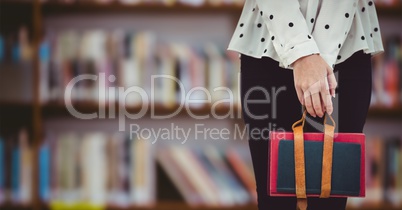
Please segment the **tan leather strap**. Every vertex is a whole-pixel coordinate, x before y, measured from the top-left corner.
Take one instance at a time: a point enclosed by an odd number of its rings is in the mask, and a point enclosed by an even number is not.
[[[297,198],[306,198],[305,172],[305,165],[304,144],[303,129],[305,121],[306,113],[306,111],[304,111],[301,119],[294,123],[292,126],[293,131],[294,135],[294,150],[295,168],[295,172],[296,194]]]
[[[323,150],[322,169],[321,190],[320,198],[326,198],[330,197],[331,185],[332,170],[333,148],[333,142],[335,126],[335,123],[332,117],[329,115],[330,118],[333,124],[334,125],[330,125],[326,123],[326,117],[325,115],[324,124],[324,141]]]
[[[296,194],[297,198],[306,198],[305,173],[304,145],[303,132],[303,128],[302,126],[298,126],[294,128],[294,151],[295,157],[294,155],[295,161],[295,174],[296,190]]]
[[[293,124],[292,127],[294,134],[294,145],[295,167],[295,174],[297,205],[297,210],[307,210],[306,182],[305,184],[305,165],[304,144],[303,129],[305,121],[306,115],[306,111],[304,111],[302,118]],[[324,139],[323,154],[322,169],[321,192],[320,198],[327,198],[330,196],[331,186],[332,164],[333,152],[333,140],[335,127],[335,123],[332,117],[328,115],[333,125],[327,124],[327,115],[325,115],[324,124]]]
[[[306,210],[307,208],[307,198],[297,198],[297,208],[295,209],[300,210]]]

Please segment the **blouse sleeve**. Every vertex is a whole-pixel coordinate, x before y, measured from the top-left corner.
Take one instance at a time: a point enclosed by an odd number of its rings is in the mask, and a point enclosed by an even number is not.
[[[321,9],[316,19],[317,21],[314,27],[313,36],[315,39],[319,49],[321,55],[326,62],[332,67],[333,67],[337,59],[341,59],[341,55],[338,54],[347,36],[353,22],[354,17],[356,10],[357,0],[338,0],[336,1],[322,1]],[[367,37],[362,36],[358,38],[363,40]],[[365,9],[363,6],[362,10],[363,12]]]
[[[273,41],[273,45],[281,61],[285,67],[289,67],[292,63],[301,57],[313,54],[317,54],[320,53],[317,45],[313,37],[310,33],[305,19],[300,10],[300,5],[298,0],[257,0],[256,2],[264,21],[271,36],[271,40]],[[338,2],[337,0],[332,2]]]

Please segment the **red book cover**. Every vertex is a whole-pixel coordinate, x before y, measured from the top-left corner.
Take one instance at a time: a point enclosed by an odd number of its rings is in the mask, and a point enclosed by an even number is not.
[[[269,155],[270,167],[269,172],[270,174],[268,182],[270,183],[268,191],[271,196],[295,196],[295,193],[288,193],[278,192],[277,182],[278,180],[278,169],[279,163],[278,159],[279,155],[279,145],[281,141],[286,141],[293,140],[293,132],[274,132],[276,131],[270,133],[270,150]],[[360,171],[359,169],[360,177],[360,188],[358,195],[347,195],[334,193],[333,194],[331,190],[331,197],[365,197],[365,138],[364,134],[360,133],[336,133],[334,137],[334,149],[336,143],[345,143],[357,145],[360,145]],[[306,142],[323,142],[324,137],[324,133],[304,133],[305,149],[306,147]],[[306,185],[307,195],[310,197],[319,197],[319,193],[309,193],[309,180],[308,173],[307,169],[306,170]],[[332,177],[334,182],[334,170],[335,164],[333,164]],[[308,164],[306,159],[306,169]],[[294,180],[288,180],[289,182]],[[305,153],[306,156],[309,154]],[[334,189],[334,186],[331,187]],[[335,149],[334,152],[335,155]]]

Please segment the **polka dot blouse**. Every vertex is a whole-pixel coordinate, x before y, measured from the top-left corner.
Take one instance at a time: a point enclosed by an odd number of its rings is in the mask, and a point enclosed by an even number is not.
[[[240,19],[229,45],[228,50],[232,50],[247,55],[258,58],[265,56],[273,59],[279,62],[281,67],[292,69],[291,64],[299,58],[307,55],[316,54],[320,54],[330,67],[334,67],[334,65],[342,62],[356,52],[362,50],[373,55],[384,51],[375,6],[373,0],[246,0]]]

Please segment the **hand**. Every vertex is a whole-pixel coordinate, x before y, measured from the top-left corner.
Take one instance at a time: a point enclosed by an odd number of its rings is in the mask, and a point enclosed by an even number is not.
[[[328,65],[323,58],[319,55],[314,54],[300,58],[293,63],[294,71],[294,82],[296,90],[300,103],[306,107],[307,111],[311,116],[316,117],[316,116],[323,117],[326,110],[327,114],[332,114],[333,110],[331,95],[335,98],[335,89],[337,85],[337,82],[332,69]]]

